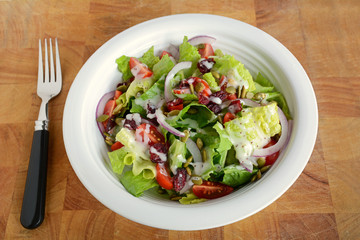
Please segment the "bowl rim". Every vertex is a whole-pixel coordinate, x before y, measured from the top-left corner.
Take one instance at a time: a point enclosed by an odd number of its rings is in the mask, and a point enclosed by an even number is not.
[[[311,155],[316,141],[318,126],[318,112],[315,94],[310,81],[305,71],[299,62],[289,50],[273,37],[261,30],[249,24],[230,18],[216,15],[204,14],[178,14],[153,19],[133,26],[116,35],[101,46],[85,63],[77,75],[69,91],[64,108],[63,123],[63,135],[66,151],[71,165],[81,182],[92,195],[103,204],[115,212],[133,221],[153,227],[172,230],[199,230],[223,226],[243,219],[265,208],[281,196],[297,179],[305,167]],[[121,198],[121,202],[127,204],[127,207],[116,207],[120,202],[111,198],[114,188],[119,186],[116,182],[104,173],[95,172],[100,174],[104,181],[102,182],[95,180],[88,171],[92,171],[90,167],[85,171],[82,155],[92,151],[86,146],[79,150],[70,143],[84,140],[84,136],[73,135],[77,128],[86,129],[87,125],[82,126],[80,122],[84,122],[89,113],[82,114],[78,121],[74,123],[74,114],[82,105],[76,102],[78,96],[85,96],[87,89],[82,89],[85,82],[84,78],[89,74],[96,74],[94,67],[98,58],[110,52],[112,47],[119,41],[130,37],[145,28],[156,28],[167,27],[176,23],[187,24],[200,21],[206,22],[201,24],[207,24],[211,23],[217,26],[221,23],[225,25],[236,26],[237,29],[245,30],[254,37],[261,37],[266,44],[270,44],[271,48],[260,50],[266,52],[267,56],[271,56],[273,61],[278,61],[285,65],[279,66],[287,77],[291,71],[293,80],[288,83],[295,87],[300,87],[304,88],[293,92],[295,98],[299,100],[301,94],[306,93],[307,98],[303,100],[303,104],[298,104],[294,106],[293,112],[299,114],[294,117],[293,133],[288,145],[297,144],[301,146],[301,150],[292,148],[285,151],[282,158],[298,156],[304,160],[296,162],[296,169],[287,161],[277,165],[268,176],[266,181],[259,181],[243,196],[231,196],[209,201],[204,204],[186,206],[166,205],[157,204],[151,201],[145,201],[141,198],[136,198],[128,193],[116,192],[116,196]],[[253,198],[262,191],[266,191],[276,179],[276,172],[280,172],[287,181],[279,183],[275,192],[270,194],[263,198]],[[187,216],[191,216],[195,210],[201,220],[194,225],[192,222],[181,222]],[[241,197],[241,202],[252,201],[244,210],[244,206],[236,206]],[[182,220],[176,220],[168,218],[167,213],[172,213]],[[296,137],[299,131],[306,137],[306,142]],[[155,221],[153,216],[157,215],[165,220]],[[253,190],[256,185],[256,194],[247,194]],[[219,209],[226,204],[233,208]],[[217,216],[224,215],[223,217],[215,218],[209,216]],[[292,171],[285,171],[288,167]],[[104,187],[104,182],[109,185]],[[163,214],[156,210],[162,210]]]

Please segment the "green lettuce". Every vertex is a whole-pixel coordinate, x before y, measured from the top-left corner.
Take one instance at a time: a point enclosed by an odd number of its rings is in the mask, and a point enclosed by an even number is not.
[[[132,131],[126,128],[122,128],[117,134],[116,137],[116,141],[118,141],[122,143],[128,150],[128,151],[136,154],[141,158],[149,160],[149,155],[146,150],[146,146],[140,143],[135,140],[135,135],[134,131]]]
[[[208,83],[211,90],[214,91],[218,91],[220,90],[220,86],[219,88],[218,84],[213,76],[211,72],[207,73],[203,75],[203,79]]]
[[[259,73],[254,81],[256,89],[252,91],[254,94],[259,92],[267,94],[266,95],[266,101],[275,101],[282,110],[287,118],[290,119],[291,117],[289,109],[285,99],[282,93],[278,92],[272,83],[260,73]]]
[[[137,93],[141,93],[141,94],[149,90],[154,83],[155,81],[155,79],[151,77],[150,78],[140,79],[135,79],[129,86],[125,94],[125,104],[127,104],[132,97],[136,97]]]
[[[225,75],[234,80],[239,82],[241,84],[239,85],[244,85],[247,90],[251,91],[255,90],[255,87],[253,79],[250,73],[244,66],[241,62],[235,59],[234,56],[228,55],[224,55],[224,56],[217,58],[215,63],[213,69],[214,70],[223,75]]]
[[[168,55],[164,55],[161,59],[160,61],[153,65],[153,72],[155,80],[157,80],[159,79],[163,76],[167,75],[175,65]]]
[[[187,151],[186,144],[183,142],[179,140],[174,138],[170,147],[168,151],[169,160],[170,166],[170,168],[172,172],[176,172],[176,170],[177,168],[181,168],[183,163],[186,161],[186,155]]]
[[[178,201],[182,204],[194,204],[202,202],[207,201],[207,199],[200,198],[199,199],[196,195],[192,193],[187,193],[185,197],[183,197]]]
[[[279,122],[279,117],[277,111],[277,106],[275,102],[268,105],[259,107],[251,108],[247,108],[242,111],[242,116],[235,119],[224,124],[227,135],[232,143],[235,149],[236,153],[236,158],[246,165],[247,168],[252,169],[252,165],[250,162],[246,161],[247,157],[251,156],[253,151],[264,146],[268,141],[270,137],[276,134],[280,133],[281,129]]]
[[[228,151],[230,150],[232,146],[232,142],[230,140],[226,131],[220,122],[217,122],[213,127],[217,132],[220,138],[220,142],[218,147],[216,148],[217,154],[214,160],[214,164],[218,164],[222,167],[224,167]]]
[[[216,118],[215,114],[204,105],[196,102],[192,102],[181,110],[178,115],[167,119],[167,122],[172,126],[178,128],[182,128],[180,127],[187,128],[191,128],[196,129],[204,127],[215,120],[216,120]],[[190,108],[192,108],[196,110],[196,114],[192,114],[188,113],[188,112]]]
[[[127,171],[120,177],[120,181],[127,191],[136,197],[140,196],[147,190],[158,186],[158,184],[155,179],[156,178],[151,179],[147,179],[145,178],[140,174],[136,176],[134,175],[132,171]]]
[[[125,165],[124,160],[125,156],[129,153],[128,152],[127,148],[123,147],[121,148],[111,152],[108,152],[109,160],[110,158],[111,165],[113,172],[120,175],[123,171]]]
[[[117,59],[116,58],[116,62],[118,65],[118,69],[123,75],[122,77],[125,82],[133,76],[130,69],[129,64],[130,57],[124,55]]]
[[[139,57],[139,61],[143,63],[149,67],[151,69],[153,69],[153,66],[157,63],[158,63],[160,59],[159,58],[158,56],[155,56],[154,51],[154,46],[152,46],[147,52],[146,51],[140,59]]]
[[[223,174],[224,172],[223,178],[221,182],[232,187],[237,187],[246,183],[250,181],[253,175],[257,174],[258,169],[254,168],[252,172],[251,173],[243,168],[239,165],[228,165],[230,166],[226,166],[223,170]]]
[[[163,80],[159,80],[152,85],[151,88],[144,93],[139,97],[135,99],[132,100],[132,103],[130,111],[132,113],[138,113],[143,116],[147,115],[146,114],[147,103],[151,104],[155,106],[157,105],[163,96],[164,92],[164,80],[162,79]]]
[[[192,74],[197,68],[197,63],[200,59],[201,57],[199,53],[197,48],[189,43],[188,42],[188,38],[186,35],[183,40],[183,42],[179,47],[179,62],[190,61],[192,62],[192,67],[189,69],[184,70],[184,72],[185,78],[186,78],[192,75]]]

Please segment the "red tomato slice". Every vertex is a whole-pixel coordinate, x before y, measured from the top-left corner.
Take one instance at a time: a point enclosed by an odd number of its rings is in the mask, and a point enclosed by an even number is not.
[[[129,63],[130,69],[134,69],[132,68],[137,67],[139,68],[138,75],[142,77],[142,78],[146,78],[152,76],[153,73],[151,71],[146,65],[142,63],[138,60],[135,58],[131,57]]]
[[[114,151],[123,147],[124,145],[120,142],[116,142],[111,146],[111,150]]]
[[[183,104],[178,104],[180,105],[169,106],[167,107],[168,111],[178,110],[182,110],[183,108]]]
[[[109,100],[106,104],[104,108],[104,112],[103,113],[104,115],[108,115],[109,117],[109,118],[114,114],[112,114],[114,109],[116,105],[116,104],[115,100]],[[106,130],[108,120],[107,120],[103,122],[102,123]]]
[[[224,123],[225,123],[234,119],[235,119],[235,115],[233,113],[229,112],[227,112],[224,117],[223,122]]]
[[[201,91],[197,93],[207,97],[210,96],[211,92],[210,88],[207,82],[204,80],[198,77],[193,77],[186,81],[188,82],[191,81],[189,82],[193,81],[193,84],[195,88],[196,84],[201,83],[204,87],[205,88]]]
[[[158,163],[157,165],[156,163],[156,170],[157,174],[156,175],[156,179],[160,186],[165,189],[169,190],[173,189],[173,182],[171,176],[170,176],[168,168],[163,164]]]
[[[233,94],[229,94],[227,97],[228,100],[233,100],[237,99],[237,96],[234,92]]]
[[[117,90],[115,92],[114,100],[118,99],[121,95],[123,93],[121,91]]]
[[[277,159],[279,155],[279,151],[275,153],[266,157],[265,160],[265,166],[274,164]],[[272,139],[271,140],[266,146],[265,144],[264,148],[266,148],[276,144],[276,141]]]
[[[214,52],[212,47],[211,44],[205,43],[204,46],[204,48],[199,48],[199,50],[198,50],[200,55],[201,55],[202,58],[208,58],[210,56],[214,56]]]
[[[194,194],[199,198],[212,199],[218,198],[229,194],[233,191],[233,188],[224,184],[215,182],[205,181],[200,185],[194,185],[192,189]]]
[[[158,142],[165,144],[165,140],[164,136],[160,133],[158,131],[153,125],[147,123],[143,123],[136,128],[136,135],[137,141],[143,142],[151,146],[155,144],[156,143],[160,143]]]
[[[164,51],[161,53],[160,60],[163,56],[168,55],[169,57],[173,57],[172,56],[169,52],[165,51]]]

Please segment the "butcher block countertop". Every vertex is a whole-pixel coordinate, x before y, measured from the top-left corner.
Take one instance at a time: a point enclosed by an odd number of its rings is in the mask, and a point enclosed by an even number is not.
[[[158,0],[149,1],[83,0],[47,0],[0,0],[0,196],[0,239],[162,239],[166,240],[189,239],[360,239],[360,39],[360,2],[356,0],[343,1],[329,0],[314,1],[310,0],[249,0],[229,1],[215,0],[205,1],[183,0],[178,1]],[[67,94],[75,77],[87,59],[104,43],[115,35],[136,24],[158,17],[181,13],[209,13],[233,18],[260,28],[277,39],[293,53],[306,70],[315,91],[319,113],[319,128],[314,150],[308,163],[303,172],[291,188],[275,202],[256,214],[238,222],[213,229],[197,231],[172,231],[153,228],[136,223],[112,212],[93,197],[80,182],[70,164],[64,146],[62,131],[62,117]],[[23,229],[19,220],[34,127],[41,101],[36,95],[39,38],[58,38],[61,57],[63,80],[63,91],[49,103],[50,137],[45,219],[41,226],[33,230]]]

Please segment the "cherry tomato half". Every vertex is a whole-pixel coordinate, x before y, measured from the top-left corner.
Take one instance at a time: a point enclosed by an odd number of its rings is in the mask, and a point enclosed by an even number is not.
[[[233,191],[233,188],[224,184],[215,182],[205,181],[200,185],[194,185],[192,189],[194,194],[199,198],[212,199],[218,198],[229,194]]]
[[[135,134],[137,139],[136,140],[147,144],[150,146],[154,145],[156,143],[161,143],[165,144],[165,139],[163,135],[152,125],[147,123],[143,123],[136,128],[136,132]]]
[[[168,169],[165,164],[161,163],[157,163],[156,166],[156,170],[157,174],[156,175],[156,179],[160,186],[165,189],[169,190],[173,189],[173,182]]]
[[[279,155],[279,151],[275,153],[274,153],[271,155],[270,155],[265,158],[265,166],[274,164],[277,159]],[[267,148],[276,144],[276,141],[273,139],[272,138],[268,144],[263,147],[266,148]]]
[[[129,63],[130,69],[132,69],[136,67],[139,68],[138,73],[139,76],[142,76],[142,78],[146,78],[152,76],[153,73],[152,72],[147,66],[143,64],[138,60],[135,58],[131,57]]]

